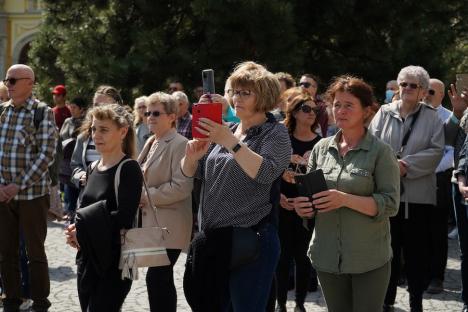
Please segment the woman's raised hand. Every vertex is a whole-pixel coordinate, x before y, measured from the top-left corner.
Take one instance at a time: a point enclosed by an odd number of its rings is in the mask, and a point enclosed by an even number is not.
[[[201,159],[206,153],[210,145],[208,141],[204,140],[199,140],[195,139],[189,141],[186,146],[185,156],[186,160],[188,160],[192,162],[195,162]]]

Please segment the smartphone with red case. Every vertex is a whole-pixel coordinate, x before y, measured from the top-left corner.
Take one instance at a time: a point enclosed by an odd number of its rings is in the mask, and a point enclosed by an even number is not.
[[[222,103],[195,103],[192,108],[192,134],[193,138],[206,138],[207,136],[198,132],[196,127],[199,127],[198,122],[200,118],[206,118],[211,120],[217,123],[222,124]]]

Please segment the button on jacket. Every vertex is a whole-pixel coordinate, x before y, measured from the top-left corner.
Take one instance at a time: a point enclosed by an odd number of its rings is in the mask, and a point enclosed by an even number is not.
[[[390,232],[389,217],[396,215],[398,211],[399,199],[399,170],[396,157],[392,151],[391,147],[368,132],[358,146],[350,151],[343,157],[339,154],[337,142],[343,132],[339,131],[335,136],[323,139],[315,145],[309,160],[309,170],[322,169],[329,189],[335,189],[350,194],[361,196],[372,196],[376,202],[378,213],[375,217],[368,216],[346,207],[342,207],[326,213],[318,213],[316,217],[315,235],[308,253],[316,270],[332,273],[347,273],[354,274],[367,272],[382,266],[392,258],[392,251],[390,243]]]

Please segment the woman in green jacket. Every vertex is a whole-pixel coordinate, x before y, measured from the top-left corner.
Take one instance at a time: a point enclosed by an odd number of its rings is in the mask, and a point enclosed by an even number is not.
[[[317,272],[328,308],[330,312],[352,311],[369,312],[381,311],[390,275],[392,251],[390,241],[389,217],[397,214],[399,199],[399,172],[397,160],[390,146],[369,133],[365,127],[365,122],[370,113],[373,97],[372,88],[362,80],[354,77],[343,76],[337,78],[328,89],[327,93],[332,104],[334,117],[339,130],[336,135],[322,140],[316,144],[309,159],[308,170],[322,169],[329,190],[312,195],[311,201],[308,197],[298,197],[294,199],[294,206],[297,213],[304,218],[316,217],[316,232],[309,251],[309,255]]]

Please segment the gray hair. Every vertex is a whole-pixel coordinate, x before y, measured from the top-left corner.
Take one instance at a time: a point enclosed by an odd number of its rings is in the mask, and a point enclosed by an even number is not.
[[[429,87],[429,83],[430,77],[428,73],[423,67],[419,66],[410,65],[401,69],[398,75],[397,81],[399,85],[406,77],[412,77],[417,78],[420,86],[423,90],[427,90]]]
[[[179,102],[189,103],[188,97],[187,96],[184,92],[180,91],[175,91],[175,92],[171,94],[176,100],[179,104]]]
[[[179,104],[176,100],[175,97],[170,94],[162,92],[158,92],[151,94],[147,99],[147,104],[148,106],[153,105],[160,104],[164,107],[165,113],[170,114],[174,114],[177,116],[179,109]],[[176,126],[176,122],[174,121],[172,125],[174,127]]]

